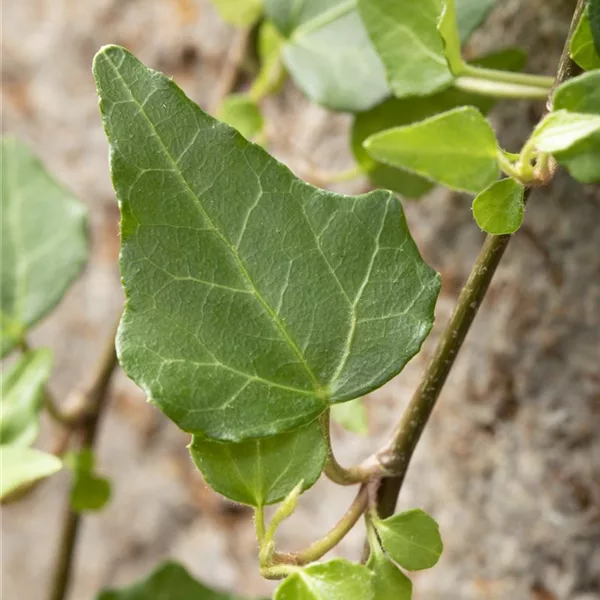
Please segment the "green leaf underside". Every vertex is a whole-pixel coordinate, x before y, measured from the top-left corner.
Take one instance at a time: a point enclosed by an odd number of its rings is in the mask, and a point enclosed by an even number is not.
[[[461,42],[458,27],[456,9],[454,0],[445,0],[440,18],[437,25],[438,30],[443,40],[444,44],[445,54],[448,66],[453,75],[459,76],[464,69],[464,63],[461,53]]]
[[[591,70],[600,68],[600,55],[596,50],[592,34],[589,17],[589,7],[584,13],[572,38],[570,46],[570,53],[572,58],[579,66],[585,70]]]
[[[519,183],[511,178],[507,178],[493,184],[477,196],[473,202],[473,213],[478,226],[485,232],[496,235],[515,233],[523,221],[524,205],[524,187]]]
[[[374,582],[375,600],[410,600],[412,596],[412,581],[402,573],[399,568],[386,558],[384,554],[380,551],[372,551],[366,566],[374,575]]]
[[[263,0],[211,0],[223,20],[237,26],[249,26],[255,23],[262,14],[263,4]]]
[[[553,105],[556,110],[566,110],[579,113],[600,115],[600,70],[595,70],[568,81],[559,87],[554,96]],[[557,153],[556,157],[559,163],[567,168],[571,175],[578,180],[585,183],[592,183],[600,181],[600,133],[596,133],[577,143],[565,151]]]
[[[29,447],[12,445],[0,445],[0,498],[4,499],[9,495],[15,493],[39,480],[52,475],[60,470],[62,466],[61,460],[54,456]]]
[[[266,14],[288,39],[283,50],[284,63],[296,83],[311,100],[330,109],[353,112],[367,109],[382,100],[389,92],[383,67],[371,44],[357,11],[355,0],[299,0],[293,3],[276,0],[266,1],[265,8]]]
[[[430,568],[436,564],[442,552],[443,546],[437,523],[423,511],[419,509],[403,512],[382,521],[377,519],[374,524],[383,547],[391,559],[406,569],[412,571]]]
[[[343,559],[337,559],[326,563],[313,565],[297,571],[285,579],[276,590],[273,600],[375,600],[372,573],[363,565],[355,564]]]
[[[462,107],[435,116],[413,124],[384,131],[374,135],[367,139],[364,145],[370,155],[379,161],[408,170],[456,190],[477,193],[490,185],[498,178],[499,170],[497,159],[498,145],[493,131],[481,113],[475,107]]]
[[[25,145],[12,138],[3,137],[2,142],[2,167],[0,173],[2,194],[1,253],[1,311],[0,315],[1,355],[4,356],[22,340],[27,330],[41,319],[57,304],[72,281],[80,272],[86,260],[88,249],[85,208],[74,196],[62,188],[47,172],[41,163]]]
[[[267,438],[234,443],[215,442],[194,435],[190,448],[191,456],[207,482],[214,490],[232,500],[241,503],[259,507],[281,501],[292,491],[299,481],[303,480],[303,491],[312,486],[320,476],[326,460],[328,451],[320,423],[315,421],[307,426],[292,431]]]
[[[579,113],[574,113],[564,110],[558,110],[547,115],[534,131],[530,140],[540,152],[555,153],[567,150],[582,141],[600,131],[600,115],[595,115]]]
[[[233,94],[226,97],[218,111],[217,118],[235,128],[247,139],[251,139],[262,130],[264,122],[263,117],[257,104],[250,98],[243,94]]]
[[[368,423],[366,407],[362,398],[358,398],[348,402],[336,404],[331,407],[331,419],[344,428],[353,433],[360,435],[366,435],[368,432]]]
[[[369,35],[385,66],[389,84],[395,96],[400,97],[430,94],[449,86],[453,79],[446,61],[443,41],[438,31],[437,26],[444,4],[442,0],[422,0],[418,3],[411,0],[358,0],[359,11]]]
[[[184,430],[229,442],[272,435],[310,423],[332,403],[352,399],[374,390],[396,374],[418,350],[431,327],[435,300],[439,290],[439,277],[423,262],[409,234],[400,204],[388,191],[354,197],[332,194],[305,184],[261,148],[245,141],[236,131],[204,114],[168,77],[146,68],[124,48],[105,47],[96,57],[94,68],[105,126],[111,146],[111,171],[121,209],[121,269],[127,300],[117,341],[120,362],[128,374],[168,416]]]
[[[166,562],[155,570],[147,579],[121,590],[105,590],[100,593],[96,600],[242,600],[241,597],[211,589],[194,579],[183,566],[174,562]]]
[[[460,106],[471,105],[478,107],[483,113],[489,112],[494,103],[493,99],[474,95],[455,89],[448,89],[432,96],[411,98],[391,98],[370,110],[356,114],[351,131],[351,145],[355,158],[375,185],[394,191],[408,198],[417,198],[431,190],[434,185],[431,181],[410,172],[375,161],[363,146],[363,142],[371,135],[395,127],[417,122]],[[512,65],[518,63],[512,52],[509,57]]]
[[[50,375],[53,362],[52,352],[46,348],[25,352],[2,376],[2,380],[0,404],[0,443],[5,444],[11,444],[23,446],[30,446],[37,437],[39,429],[38,416],[42,407],[44,386]]]

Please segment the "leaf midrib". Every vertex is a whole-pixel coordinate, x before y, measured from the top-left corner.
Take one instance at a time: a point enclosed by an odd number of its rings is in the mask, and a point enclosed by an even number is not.
[[[200,200],[189,183],[180,170],[178,166],[146,112],[144,107],[133,94],[126,81],[120,72],[119,68],[106,52],[105,56],[133,102],[138,108],[140,114],[144,117],[159,143],[163,153],[172,166],[173,172],[179,179],[193,199],[209,225],[229,250],[244,277],[248,283],[256,298],[271,318],[307,373],[314,387],[315,395],[318,399],[323,397],[323,387],[313,373],[300,349],[291,337],[278,315],[258,290],[235,248],[214,224],[212,220],[202,205]]]

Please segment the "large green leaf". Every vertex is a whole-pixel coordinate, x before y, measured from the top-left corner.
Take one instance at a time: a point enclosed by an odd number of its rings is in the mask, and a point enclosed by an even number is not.
[[[370,155],[378,161],[408,170],[459,191],[478,192],[486,188],[497,179],[499,172],[497,157],[498,147],[495,135],[488,122],[476,108],[468,106],[451,110],[416,123],[383,131],[370,137],[365,141],[364,146]]]
[[[234,443],[216,442],[194,435],[190,448],[191,456],[209,485],[218,492],[234,501],[258,507],[278,502],[285,498],[302,479],[304,490],[312,486],[319,477],[327,459],[328,451],[320,423],[315,421],[307,426],[292,431],[267,438]]]
[[[589,14],[589,9],[586,9],[571,40],[570,47],[570,53],[572,58],[579,66],[585,70],[591,70],[600,68],[600,55],[596,50],[590,25]]]
[[[394,515],[384,520],[374,519],[374,525],[382,545],[389,557],[403,567],[409,570],[418,570],[430,568],[436,564],[442,552],[443,546],[437,523],[421,509],[416,509]]]
[[[1,336],[1,356],[5,355],[22,340],[27,330],[49,312],[61,298],[69,285],[80,272],[86,260],[88,249],[86,226],[86,211],[79,201],[55,181],[26,146],[14,139],[3,137],[2,142],[2,166],[0,172],[2,195],[1,245],[2,259],[0,268],[1,292],[0,330]]]
[[[29,446],[35,441],[39,429],[38,416],[42,406],[44,390],[44,386],[50,376],[53,360],[51,351],[47,349],[39,349],[26,352],[2,375],[0,406],[0,440],[2,444],[11,444]]]
[[[210,589],[193,578],[183,566],[174,562],[166,562],[155,570],[147,579],[121,590],[104,590],[97,596],[97,600],[242,600],[241,597]]]
[[[473,202],[473,215],[480,228],[488,233],[496,235],[515,233],[522,223],[524,210],[524,187],[518,182],[510,178],[506,178],[496,182],[477,196]]]
[[[18,445],[0,445],[0,499],[5,499],[10,495],[18,492],[39,480],[47,477],[59,471],[62,466],[61,460],[52,455],[29,447]]]
[[[600,70],[595,70],[568,81],[560,86],[556,91],[553,101],[554,108],[558,110],[565,110],[587,114],[600,115]],[[568,169],[571,175],[578,180],[585,183],[592,183],[600,181],[600,133],[596,133],[577,143],[564,152],[557,153],[556,157],[559,163]]]
[[[317,103],[332,109],[353,112],[368,109],[389,94],[383,67],[366,33],[357,11],[355,0],[266,0],[265,11],[282,33],[288,37],[283,52],[285,65],[297,84],[308,97]]]
[[[297,571],[285,579],[276,590],[273,600],[377,600],[374,594],[373,575],[365,566],[352,563],[346,560],[338,559],[326,563],[313,565]]]
[[[94,69],[106,129],[111,146],[111,170],[122,213],[121,234],[121,267],[127,302],[117,341],[120,363],[155,403],[184,430],[227,441],[274,435],[311,422],[333,403],[353,399],[375,389],[395,375],[418,350],[431,327],[440,278],[422,260],[408,231],[400,204],[388,191],[354,197],[332,194],[305,184],[258,146],[246,142],[237,132],[206,115],[166,76],[146,68],[125,49],[111,45],[96,55]]]
[[[219,13],[223,20],[237,26],[249,26],[255,23],[261,17],[263,6],[263,0],[212,0]]]

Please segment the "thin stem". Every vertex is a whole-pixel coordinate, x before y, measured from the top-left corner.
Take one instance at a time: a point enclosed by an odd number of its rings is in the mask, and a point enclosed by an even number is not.
[[[548,88],[546,87],[482,79],[469,76],[459,76],[453,82],[453,86],[458,89],[468,92],[484,96],[488,96],[497,98],[518,99],[545,100],[548,95]]]
[[[461,292],[457,306],[443,334],[421,382],[393,435],[392,440],[386,449],[378,454],[383,465],[394,471],[395,475],[382,480],[378,493],[378,514],[384,517],[393,514],[399,493],[412,455],[444,384],[490,284],[492,278],[511,238],[509,235],[487,237],[465,286]],[[557,87],[574,74],[575,69],[569,53],[571,39],[585,8],[585,0],[578,0],[569,31],[557,70],[557,75],[551,90],[546,109],[552,110],[551,97]],[[532,192],[528,189],[526,200]]]
[[[81,393],[85,408],[82,419],[76,431],[80,436],[79,445],[81,449],[93,449],[101,416],[106,403],[108,389],[113,375],[118,365],[115,348],[116,325],[115,326],[87,385]],[[68,506],[65,513],[60,539],[59,552],[54,568],[49,598],[51,600],[62,600],[66,597],[71,579],[77,538],[82,517]]]
[[[354,526],[367,509],[368,503],[368,496],[367,485],[362,485],[352,504],[347,511],[334,527],[323,537],[304,550],[297,553],[274,553],[273,559],[276,564],[304,565],[319,559],[338,544]]]
[[[254,513],[255,529],[258,542],[261,545],[265,537],[265,528],[264,509],[262,506],[255,508]]]
[[[546,89],[547,95],[554,83],[556,78],[545,76],[492,69],[466,64],[463,72],[465,76],[469,76],[478,79],[489,81],[501,82],[518,85],[537,87]]]

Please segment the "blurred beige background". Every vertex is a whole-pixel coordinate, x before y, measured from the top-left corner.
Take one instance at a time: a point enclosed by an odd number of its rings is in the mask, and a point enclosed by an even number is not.
[[[440,523],[446,548],[439,566],[414,577],[416,600],[591,600],[600,598],[600,196],[597,188],[579,186],[560,175],[550,190],[537,193],[529,207],[525,227],[517,234],[467,342],[413,462],[400,505],[428,509]],[[118,211],[108,175],[106,141],[101,127],[90,69],[93,55],[102,44],[117,43],[127,46],[149,65],[170,74],[203,108],[211,105],[235,31],[221,22],[206,0],[4,0],[2,30],[2,128],[27,141],[62,182],[79,195],[91,210],[92,257],[86,272],[54,314],[35,331],[31,341],[53,347],[57,365],[51,387],[60,399],[85,378],[123,302],[118,275]],[[124,585],[143,576],[166,557],[181,560],[194,574],[211,584],[250,595],[269,592],[273,586],[259,577],[251,513],[224,501],[206,488],[186,452],[187,437],[145,402],[142,393],[119,373],[101,429],[98,468],[113,481],[113,500],[104,512],[84,519],[70,600],[92,600],[100,587]],[[68,487],[68,476],[61,474],[38,488],[31,496],[2,510],[2,599],[7,600],[44,600]],[[438,190],[419,203],[404,203],[414,237],[426,257],[443,275],[444,289],[439,304],[438,327],[444,324],[483,238],[471,218],[468,199]],[[309,164],[330,170],[351,167],[347,136],[348,118],[311,106],[288,82],[281,96],[265,101],[270,150],[303,176]],[[567,30],[573,1],[557,0],[504,0],[473,44],[482,51],[518,43],[532,52],[529,68],[552,74]],[[368,399],[371,438],[362,440],[335,430],[333,439],[343,463],[355,462],[377,448],[417,383],[436,334],[401,376]],[[281,528],[280,548],[299,549],[324,533],[343,512],[353,493],[322,481],[304,497],[298,513]],[[514,150],[536,121],[541,107],[516,104],[496,111],[494,118],[506,147]],[[361,525],[335,551],[351,558],[358,558],[364,533]],[[40,444],[49,448],[56,430],[48,423]],[[366,181],[336,188],[354,193],[364,188]]]

